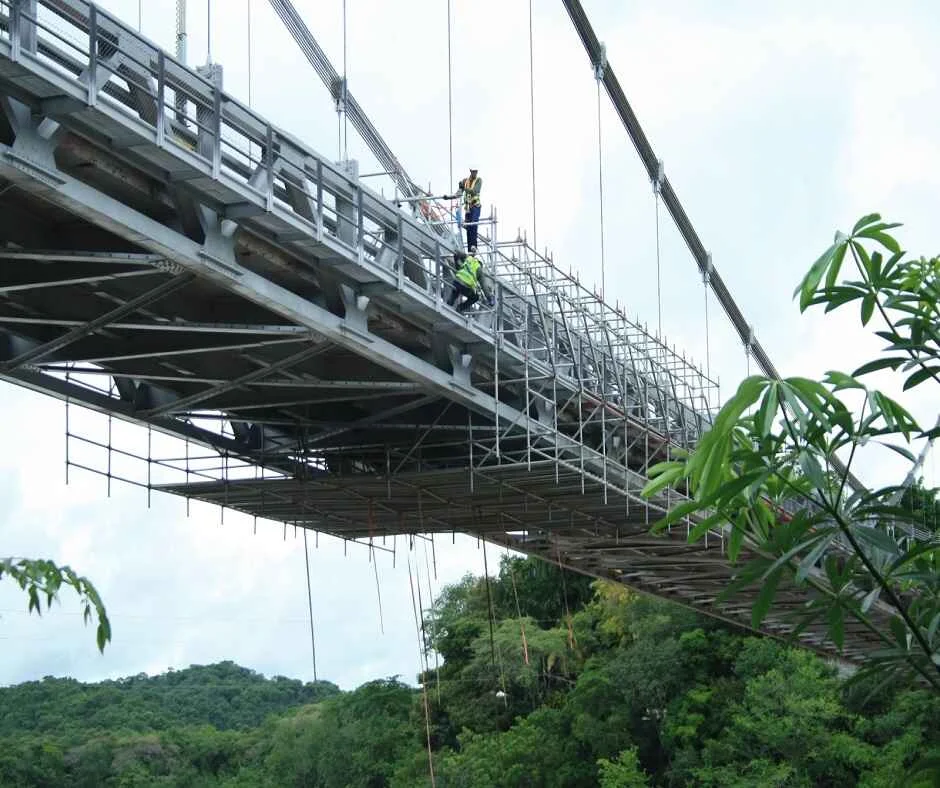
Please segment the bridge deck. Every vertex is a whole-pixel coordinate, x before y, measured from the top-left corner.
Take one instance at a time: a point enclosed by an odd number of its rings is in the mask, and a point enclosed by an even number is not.
[[[692,447],[709,422],[714,386],[698,369],[520,241],[499,241],[495,227],[484,239],[483,257],[496,279],[496,308],[461,316],[447,306],[449,233],[403,211],[360,183],[353,167],[331,162],[227,95],[216,82],[183,66],[119,21],[81,0],[0,3],[0,344],[0,378],[210,448],[219,460],[195,482],[178,461],[160,461],[148,485],[350,538],[464,530],[597,576],[610,577],[746,625],[747,599],[712,606],[731,574],[719,534],[706,546],[685,544],[684,532],[654,539],[646,526],[667,503],[639,499],[646,468],[674,446]],[[788,591],[765,631],[787,632],[786,611],[806,598]],[[849,658],[873,646],[862,631],[849,630]],[[829,649],[818,627],[801,636],[813,648]],[[177,96],[185,98],[187,117],[174,114]],[[263,467],[266,479],[243,478]]]

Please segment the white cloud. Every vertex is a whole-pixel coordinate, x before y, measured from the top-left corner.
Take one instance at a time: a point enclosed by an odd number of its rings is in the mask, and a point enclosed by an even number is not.
[[[585,4],[622,84],[703,241],[762,343],[785,373],[818,372],[862,361],[871,346],[852,317],[799,316],[790,295],[804,270],[837,228],[874,207],[910,223],[903,236],[915,251],[931,252],[939,190],[937,19],[915,5],[895,7],[889,20],[878,3],[792,3],[782,10],[740,2],[715,5],[678,0],[641,8],[599,0]],[[311,677],[302,541],[280,526],[247,518],[194,504],[187,520],[183,501],[156,495],[147,510],[145,491],[115,483],[107,500],[104,480],[75,472],[64,487],[63,407],[7,386],[0,393],[7,418],[0,425],[0,477],[6,504],[0,532],[4,554],[44,555],[72,564],[99,584],[115,623],[115,642],[99,657],[70,602],[42,621],[23,615],[20,595],[0,584],[0,684],[64,672],[87,680],[230,658],[268,673]],[[485,179],[484,203],[497,203],[502,238],[531,225],[527,3],[453,3],[453,141],[455,178],[474,162]],[[447,16],[441,0],[362,1],[348,4],[349,86],[412,175],[448,191]],[[588,286],[600,282],[595,86],[587,58],[561,4],[537,4],[534,22],[538,243],[551,248],[560,267],[577,269]],[[320,676],[348,687],[378,675],[400,673],[410,680],[419,665],[407,569],[378,553],[385,635],[380,633],[373,569],[365,550],[322,538],[310,561]],[[657,321],[654,203],[647,176],[603,95],[607,293],[654,328]],[[337,152],[335,111],[322,85],[264,0],[252,0],[251,99],[257,109],[322,152]],[[670,342],[705,361],[704,296],[692,259],[663,211],[661,247],[663,329]],[[227,89],[248,100],[246,0],[213,3],[213,58],[224,64]],[[740,343],[712,298],[708,337],[710,366],[728,396],[747,369]],[[305,1],[296,4],[337,67],[342,63],[341,3]],[[482,566],[482,556],[472,540],[437,539],[438,587]],[[145,34],[172,49],[173,1],[148,0],[142,13]],[[190,2],[190,62],[203,62],[206,48],[206,4]],[[138,3],[114,0],[103,5],[136,23]],[[365,172],[376,167],[350,129],[349,146]],[[898,470],[879,457],[865,469],[878,474]],[[95,423],[72,408],[76,430]]]

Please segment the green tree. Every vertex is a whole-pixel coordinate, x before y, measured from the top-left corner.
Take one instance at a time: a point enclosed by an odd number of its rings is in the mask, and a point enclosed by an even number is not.
[[[701,785],[758,784],[749,777],[742,782],[728,782],[728,774],[756,769],[765,781],[771,775],[787,776],[784,784],[845,786],[856,784],[860,774],[874,763],[874,749],[855,735],[856,718],[845,707],[840,698],[840,687],[834,670],[810,653],[794,649],[780,650],[770,667],[749,653],[753,649],[763,651],[762,645],[754,641],[746,645],[736,666],[736,673],[744,682],[742,695],[731,703],[728,722],[719,735],[704,742],[702,767],[694,772]]]
[[[563,710],[545,707],[533,712],[504,733],[474,734],[468,731],[461,735],[459,751],[447,753],[436,763],[441,784],[458,788],[521,788],[525,786],[545,788],[587,788],[596,784],[596,766],[585,755],[583,748],[571,734],[570,717]]]
[[[41,616],[43,599],[47,610],[58,597],[63,586],[71,587],[79,597],[85,623],[94,617],[97,619],[96,640],[99,650],[103,652],[105,646],[111,639],[111,626],[103,603],[96,589],[87,578],[79,576],[68,566],[59,566],[47,559],[10,558],[0,559],[0,580],[6,575],[17,583],[27,596],[29,612],[35,612]]]
[[[749,555],[727,592],[760,582],[752,617],[755,628],[765,618],[782,583],[813,588],[796,630],[825,619],[832,642],[842,648],[847,616],[856,619],[882,642],[883,649],[868,658],[867,670],[914,673],[940,692],[940,545],[919,532],[920,514],[900,504],[902,486],[866,487],[852,477],[852,466],[863,446],[881,444],[913,463],[912,443],[938,435],[938,429],[923,430],[901,404],[860,381],[867,374],[887,368],[905,374],[904,390],[940,384],[940,258],[908,258],[877,213],[860,219],[848,236],[840,233],[797,287],[801,310],[821,304],[829,311],[859,301],[862,326],[877,316],[878,336],[888,344],[883,354],[848,375],[834,370],[821,381],[798,377],[781,380],[758,376],[745,379],[732,399],[723,407],[693,453],[655,466],[643,494],[654,497],[666,486],[687,483],[691,498],[677,506],[654,527],[660,529],[689,516],[697,520],[688,540],[701,540],[710,529],[727,528],[729,559],[736,561],[747,546]],[[871,612],[876,605],[890,614],[890,627],[879,626]],[[851,261],[853,278],[842,277],[843,263]]]
[[[599,788],[644,788],[649,785],[648,777],[640,766],[635,749],[622,751],[614,760],[602,759],[598,760],[599,772]]]
[[[319,786],[323,788],[342,788],[348,785],[374,786],[378,788],[388,785],[401,762],[411,757],[422,746],[421,729],[412,711],[419,700],[415,691],[394,679],[371,681],[354,691],[302,709],[274,725],[270,739],[270,749],[264,757],[265,770],[273,786]]]
[[[593,597],[566,609],[554,590],[545,602],[494,605],[493,637],[489,633],[485,582],[476,577],[441,596],[462,599],[463,611],[447,610],[457,630],[469,620],[485,625],[447,660],[429,687],[432,762],[437,786],[580,788],[615,786],[824,786],[885,788],[903,785],[918,763],[940,758],[940,693],[906,687],[900,676],[885,684],[877,675],[848,684],[817,656],[770,639],[752,637],[686,609],[601,580],[593,583]],[[89,684],[54,677],[0,690],[0,786],[184,786],[188,788],[259,788],[358,786],[401,788],[431,785],[423,692],[392,679],[371,682],[345,694],[326,682],[308,684],[282,677],[267,678],[229,662]],[[546,625],[518,613],[544,605],[558,616]],[[930,786],[930,772],[910,785]]]

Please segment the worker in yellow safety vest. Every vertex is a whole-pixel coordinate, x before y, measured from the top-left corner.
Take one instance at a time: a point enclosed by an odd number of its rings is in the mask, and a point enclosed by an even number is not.
[[[450,196],[452,200],[462,196],[464,217],[463,221],[467,236],[467,248],[476,247],[478,228],[481,206],[481,197],[482,179],[478,175],[478,169],[471,168],[469,176],[458,182],[458,192]]]
[[[449,306],[454,306],[459,296],[464,299],[457,307],[457,311],[463,313],[469,310],[479,300],[481,292],[485,297],[488,304],[493,306],[493,299],[486,288],[482,261],[475,255],[476,249],[472,247],[470,255],[460,251],[454,252],[454,264],[455,270],[452,285],[452,292],[447,301]]]

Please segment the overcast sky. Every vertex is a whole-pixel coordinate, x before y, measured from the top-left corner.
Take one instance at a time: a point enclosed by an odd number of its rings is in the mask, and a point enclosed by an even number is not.
[[[852,318],[800,316],[790,296],[800,277],[838,229],[873,209],[905,224],[901,241],[915,253],[937,253],[936,208],[940,203],[940,52],[940,19],[929,2],[843,2],[713,3],[672,0],[652,4],[584,0],[584,6],[655,150],[724,280],[782,374],[819,374],[831,368],[849,369],[874,347]],[[0,400],[7,418],[0,421],[0,486],[6,506],[0,518],[0,554],[43,556],[71,565],[97,583],[110,611],[115,639],[101,657],[70,599],[42,620],[26,615],[20,593],[0,585],[0,685],[58,674],[93,680],[229,659],[267,674],[312,679],[303,542],[290,528],[225,512],[224,525],[216,508],[164,497],[117,484],[74,470],[65,486],[65,406],[13,387],[0,385]],[[529,94],[528,4],[523,0],[453,0],[453,179],[448,154],[447,12],[445,0],[347,0],[347,70],[350,89],[413,177],[442,193],[473,164],[484,178],[484,214],[497,205],[500,238],[514,237],[519,227],[589,283],[601,284],[596,88],[585,52],[560,2],[534,2],[536,210],[533,228]],[[664,210],[661,215],[661,303],[657,298],[655,206],[648,178],[604,93],[601,97],[607,294],[655,329],[661,304],[663,335],[704,364],[709,339],[709,366],[727,396],[748,369],[742,347],[713,299],[706,332],[704,290],[691,258]],[[319,675],[349,689],[374,677],[399,674],[411,682],[418,667],[418,650],[404,546],[393,569],[389,554],[377,554],[382,618],[367,550],[310,536],[310,555]],[[250,0],[215,0],[212,11],[211,59],[224,65],[226,89],[317,150],[338,156],[337,121],[329,95],[265,1],[261,0]],[[424,589],[483,571],[482,553],[473,541],[435,541],[436,572],[423,546],[414,555]],[[342,0],[298,0],[295,4],[337,68],[343,70]],[[174,0],[144,0],[141,26],[145,35],[173,51]],[[205,63],[208,37],[206,0],[189,0],[189,64]],[[873,454],[862,461],[866,477],[886,482],[905,468]],[[350,127],[347,147],[364,174],[378,168]],[[101,5],[137,26],[138,0],[112,0]],[[106,421],[80,416],[72,409],[73,429],[106,429]],[[920,416],[932,412],[925,395],[906,400]],[[938,480],[933,458],[926,467],[928,483]],[[499,550],[488,551],[491,569],[498,564]]]

